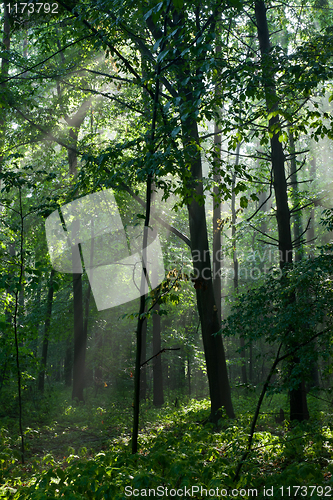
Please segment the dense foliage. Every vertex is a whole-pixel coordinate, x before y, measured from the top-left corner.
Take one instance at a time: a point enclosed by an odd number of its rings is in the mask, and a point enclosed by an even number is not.
[[[85,407],[75,407],[58,395],[56,419],[50,418],[53,412],[37,427],[26,429],[29,457],[25,466],[17,465],[15,458],[15,438],[2,429],[2,482],[1,495],[6,498],[21,499],[65,498],[120,499],[128,498],[134,490],[147,490],[147,494],[135,492],[138,499],[148,496],[148,489],[155,489],[169,498],[166,488],[170,490],[198,487],[189,498],[203,498],[201,487],[208,490],[218,489],[222,494],[210,495],[211,498],[227,497],[232,490],[242,491],[241,497],[249,499],[255,495],[248,490],[257,489],[257,498],[266,498],[263,491],[273,487],[275,496],[281,495],[281,486],[286,496],[288,486],[312,487],[307,497],[322,498],[323,492],[330,493],[332,486],[332,466],[331,459],[333,436],[326,404],[315,400],[311,401],[311,411],[315,418],[310,422],[291,426],[287,423],[276,423],[279,405],[286,407],[287,399],[276,396],[266,403],[255,435],[252,453],[245,465],[242,477],[237,482],[233,482],[236,466],[247,443],[247,435],[255,398],[239,394],[236,405],[239,418],[234,422],[223,416],[217,429],[206,421],[209,413],[208,401],[183,401],[179,410],[169,405],[158,412],[148,405],[142,405],[143,421],[141,446],[137,455],[132,455],[130,450],[128,420],[130,416],[128,401],[92,399]]]
[[[329,0],[312,0],[306,6],[298,0],[289,5],[272,1],[102,0],[58,0],[52,4],[31,2],[2,5],[2,26],[0,90],[0,497],[15,499],[71,498],[126,499],[126,486],[139,490],[137,497],[146,497],[145,488],[168,487],[170,497],[182,496],[173,489],[199,487],[224,490],[208,496],[221,498],[237,487],[242,498],[252,498],[251,488],[258,488],[258,498],[277,496],[321,498],[332,494],[332,428],[330,420],[332,366],[332,125],[332,9]],[[101,309],[96,296],[116,299]],[[103,290],[97,290],[95,275],[102,269]],[[112,199],[115,205],[103,212],[103,199]],[[111,220],[117,220],[117,230],[110,234]],[[147,257],[147,248],[155,243],[154,252]],[[193,499],[206,496],[194,489]],[[81,234],[90,235],[90,249]]]

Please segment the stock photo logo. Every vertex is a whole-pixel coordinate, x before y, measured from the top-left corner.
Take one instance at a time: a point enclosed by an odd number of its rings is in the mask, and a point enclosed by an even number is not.
[[[154,289],[163,281],[165,274],[162,250],[156,230],[149,227],[144,229],[147,233],[147,245],[144,254],[142,250],[143,230],[140,226],[127,226],[125,231],[112,190],[110,189],[88,195],[64,205],[60,209],[53,212],[45,221],[46,235],[49,253],[52,265],[55,270],[64,273],[83,273],[83,267],[87,274],[98,311],[118,306],[148,293],[149,288]],[[143,261],[144,257],[147,270],[147,280],[143,273]]]

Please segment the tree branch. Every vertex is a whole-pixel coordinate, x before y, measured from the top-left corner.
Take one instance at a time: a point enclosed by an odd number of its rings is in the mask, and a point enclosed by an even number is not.
[[[42,127],[29,118],[21,111],[13,105],[12,104],[13,109],[14,109],[29,123],[34,127],[36,128],[46,136],[49,136],[51,140],[57,143],[68,150],[70,150],[76,153],[77,153],[77,149],[67,145],[51,133],[42,128]]]
[[[259,398],[254,416],[252,422],[249,437],[247,450],[244,452],[238,465],[234,476],[233,481],[236,482],[239,476],[242,467],[247,457],[251,451],[252,443],[257,420],[260,412],[260,408],[264,397],[270,382],[272,376],[278,364],[289,357],[294,355],[298,350],[307,345],[324,333],[328,333],[332,329],[327,328],[314,335],[306,341],[300,344],[282,356],[279,355],[283,344],[281,343],[278,349],[276,357],[262,390]]]
[[[23,74],[31,71],[35,68],[43,64],[54,57],[56,55],[62,52],[69,47],[72,46],[81,41],[92,37],[94,35],[90,35],[81,38],[73,42],[72,42],[61,49],[57,51],[47,58],[40,62],[34,65],[29,68],[24,69],[24,71],[7,78],[4,80],[0,82],[0,85],[18,77],[19,76]]]

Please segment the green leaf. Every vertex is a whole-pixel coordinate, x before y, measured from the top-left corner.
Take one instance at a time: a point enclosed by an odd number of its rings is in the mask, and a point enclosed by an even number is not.
[[[158,57],[157,58],[157,62],[161,62],[169,52],[169,49],[167,49],[159,53]]]
[[[180,125],[179,127],[178,125],[171,133],[172,138],[175,138],[181,129]]]
[[[242,196],[240,199],[240,207],[243,208],[247,208],[248,204],[248,200],[246,196]]]

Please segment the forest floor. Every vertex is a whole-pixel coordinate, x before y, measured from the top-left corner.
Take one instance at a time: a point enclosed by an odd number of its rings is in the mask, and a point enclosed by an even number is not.
[[[234,400],[237,417],[233,420],[223,417],[217,428],[207,422],[209,411],[209,400],[200,401],[178,398],[179,407],[174,407],[174,402],[156,410],[148,401],[141,404],[141,428],[138,455],[131,455],[130,439],[133,409],[130,399],[90,394],[85,404],[74,405],[70,400],[68,392],[57,390],[46,394],[44,399],[30,404],[23,414],[25,441],[25,464],[20,464],[20,440],[17,420],[13,416],[0,418],[0,498],[41,500],[50,498],[114,500],[151,497],[166,498],[263,498],[333,498],[333,437],[332,406],[318,399],[318,394],[309,398],[310,421],[292,426],[287,420],[279,422],[280,407],[288,414],[287,398],[281,395],[267,396],[257,425],[251,452],[244,463],[239,478],[234,480],[235,472],[247,444],[249,430],[255,407],[257,395],[246,393],[244,389],[235,393]]]

